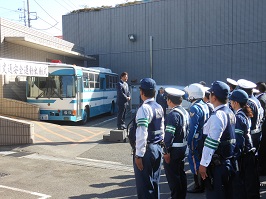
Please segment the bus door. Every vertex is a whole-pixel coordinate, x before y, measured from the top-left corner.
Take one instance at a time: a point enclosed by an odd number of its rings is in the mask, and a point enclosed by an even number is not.
[[[83,110],[82,103],[82,92],[83,94],[82,90],[83,92],[82,85],[82,79],[81,77],[77,77],[77,108],[76,106],[77,110],[77,119],[82,119],[82,108]]]
[[[105,104],[106,106],[106,99],[107,101],[106,97],[106,93],[107,95],[106,90],[106,82],[105,75],[103,74],[101,74],[99,75],[100,79],[100,89],[102,94],[101,95],[102,106],[99,107],[101,107],[100,109],[102,110],[99,110],[103,113],[107,111],[104,110],[106,109]]]

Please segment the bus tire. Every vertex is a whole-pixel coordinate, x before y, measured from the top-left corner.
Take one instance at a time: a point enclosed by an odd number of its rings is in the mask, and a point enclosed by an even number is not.
[[[109,114],[110,116],[114,115],[115,111],[115,105],[113,101],[111,107]]]
[[[84,118],[82,118],[82,120],[80,122],[81,125],[84,125],[88,122],[89,118],[89,109],[87,108],[85,108],[84,113]]]

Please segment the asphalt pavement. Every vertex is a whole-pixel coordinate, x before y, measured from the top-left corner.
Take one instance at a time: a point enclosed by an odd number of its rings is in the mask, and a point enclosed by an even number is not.
[[[137,198],[132,163],[132,157],[129,143],[123,142],[104,142],[102,138],[104,134],[108,133],[115,128],[116,121],[113,116],[102,116],[90,121],[84,126],[78,126],[65,124],[35,123],[35,131],[38,136],[36,143],[32,145],[22,146],[0,146],[0,198],[9,199],[37,199],[35,198],[43,199],[50,198],[63,199],[67,198],[74,199],[109,198]],[[170,193],[164,171],[162,171],[160,187],[161,193],[161,199],[166,199],[170,197]],[[187,199],[201,199],[205,198],[205,193],[200,194],[188,194]],[[192,176],[186,163],[186,169],[188,180],[188,186],[192,186]],[[261,188],[262,198],[266,198],[266,188]],[[65,137],[72,131],[71,138]],[[75,138],[79,136],[84,136],[80,138]],[[266,178],[261,180],[266,181]],[[72,135],[75,133],[76,137]],[[84,133],[91,133],[86,135]]]

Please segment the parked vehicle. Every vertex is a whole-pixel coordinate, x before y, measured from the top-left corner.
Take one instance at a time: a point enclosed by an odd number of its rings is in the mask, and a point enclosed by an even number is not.
[[[108,112],[112,115],[115,111],[116,95],[116,85],[118,81],[118,75],[109,69],[98,67],[88,68],[64,64],[55,64],[49,63],[48,69],[49,77],[34,77],[32,76],[27,78],[27,102],[40,106],[40,120],[53,121],[68,121],[79,122],[84,125],[90,117],[96,116]]]

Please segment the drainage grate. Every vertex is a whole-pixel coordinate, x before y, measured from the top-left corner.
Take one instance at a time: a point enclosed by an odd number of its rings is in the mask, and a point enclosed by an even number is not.
[[[11,174],[1,173],[0,171],[0,177],[4,177],[9,175]]]

